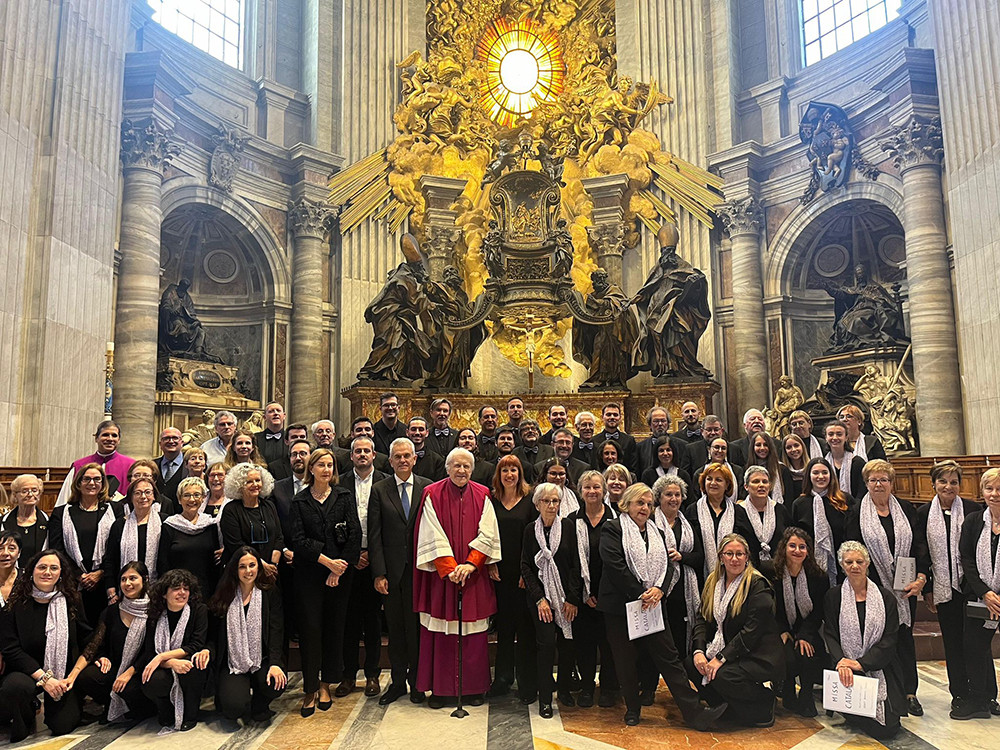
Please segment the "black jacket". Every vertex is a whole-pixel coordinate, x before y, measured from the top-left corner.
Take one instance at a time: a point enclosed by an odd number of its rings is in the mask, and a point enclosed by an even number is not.
[[[152,459],[157,464],[158,475],[156,486],[157,491],[168,498],[175,504],[177,500],[177,491],[179,483],[186,475],[186,471],[183,462],[183,457],[181,467],[174,472],[169,480],[164,480],[162,476],[162,462],[164,457],[162,454]]]
[[[444,478],[447,474],[445,467],[445,460],[442,456],[430,449],[425,447],[423,456],[418,456],[417,460],[414,465],[413,472],[418,475],[429,479],[432,481],[437,481]]]
[[[361,545],[361,530],[356,507],[349,491],[339,486],[331,485],[329,495],[321,505],[312,497],[311,488],[306,487],[294,497],[291,506],[292,547],[297,569],[301,568],[300,562],[317,564],[320,554],[333,559],[343,559],[350,565],[356,565],[360,559]]]
[[[225,566],[235,551],[243,545],[254,547],[266,563],[272,563],[274,550],[280,551],[287,545],[282,530],[282,526],[275,505],[270,498],[259,499],[259,508],[247,509],[239,499],[226,504],[219,519],[219,528],[222,534],[224,551],[220,563]]]
[[[647,469],[657,467],[659,463],[657,452],[657,437],[651,436],[637,444],[636,450],[637,460],[637,465],[636,473],[641,476]],[[673,464],[680,469],[684,469],[689,475],[692,469],[689,451],[686,442],[677,438],[670,437],[669,441],[673,450]]]
[[[988,591],[992,590],[979,574],[977,563],[977,546],[985,523],[990,523],[988,514],[979,512],[965,518],[963,525],[959,546],[962,564],[965,576],[964,585],[968,591],[978,599],[982,599]],[[995,558],[998,536],[991,534],[991,555]]]
[[[368,531],[369,561],[373,578],[387,577],[390,587],[399,586],[404,573],[411,574],[414,557],[414,527],[423,494],[430,482],[416,475],[411,475],[413,490],[410,500],[410,513],[405,517],[397,488],[397,480],[395,474],[391,474],[373,485],[368,506]]]
[[[824,619],[825,596],[830,587],[828,578],[826,574],[808,575],[803,569],[799,575],[806,575],[807,588],[813,605],[812,611],[808,617],[803,619],[796,608],[796,620],[789,624],[784,599],[784,588],[781,580],[775,581],[774,585],[775,603],[775,613],[779,634],[790,632],[794,640],[805,640],[822,652],[824,645],[821,631]]]
[[[559,547],[555,554],[555,561],[567,602],[578,607],[582,605],[582,581],[574,520],[568,518],[560,519],[555,520],[561,524],[561,537]],[[525,527],[521,558],[521,576],[525,583],[529,607],[535,608],[540,600],[545,598],[544,587],[539,575],[539,570],[535,562],[535,557],[540,548],[535,535],[535,522]]]
[[[266,672],[270,666],[277,666],[285,671],[283,648],[284,617],[281,592],[274,588],[262,591],[261,623],[262,645],[261,655],[262,659],[260,668]],[[217,674],[229,673],[228,658],[228,635],[226,617],[211,616],[209,624],[209,632],[208,645],[211,655],[210,663],[216,663]]]
[[[933,579],[936,573],[933,567],[933,560],[930,556],[929,543],[927,533],[927,522],[932,502],[925,502],[916,507],[916,520],[913,526],[913,530],[915,537],[919,536],[920,543],[926,548],[931,567],[928,576],[928,580],[924,588],[924,594],[933,592]],[[959,498],[962,503],[964,518],[967,519],[971,516],[977,514],[981,515],[984,509],[984,505],[964,498]],[[946,515],[945,522],[945,531],[950,550],[961,543],[961,532],[958,539],[950,539],[950,524]],[[943,575],[950,580],[950,571],[945,571]]]
[[[533,484],[535,480],[535,465],[540,462],[543,462],[554,455],[554,451],[551,446],[540,443],[537,444],[537,453],[533,452],[528,452],[525,446],[520,445],[515,448],[512,455],[518,458],[521,462],[524,473],[524,478],[527,483]]]
[[[628,567],[625,556],[620,518],[614,518],[604,523],[601,534],[599,551],[603,564],[602,576],[597,596],[598,600],[597,609],[608,614],[625,617],[625,604],[637,600],[647,589]],[[646,525],[647,534],[662,534],[652,521],[648,521]],[[675,564],[668,560],[668,567],[663,583],[664,590],[672,574],[671,570]]]

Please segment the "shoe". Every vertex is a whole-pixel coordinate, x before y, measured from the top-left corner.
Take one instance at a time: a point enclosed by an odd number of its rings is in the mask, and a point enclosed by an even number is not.
[[[801,716],[808,718],[816,717],[818,714],[814,697],[811,690],[801,693],[796,708],[791,709]]]
[[[444,707],[446,703],[445,699],[443,697],[436,695],[432,693],[427,702],[428,706],[433,709],[439,709]]]
[[[518,697],[520,702],[525,705],[529,705],[535,701],[537,696],[533,693],[527,693],[523,694],[519,693]]]
[[[924,709],[915,695],[909,697],[907,701],[907,711],[910,715],[917,716],[924,716]]]
[[[300,708],[300,716],[303,718],[307,718],[313,715],[316,710],[316,706],[306,707],[304,706]]]
[[[332,698],[326,701],[319,699],[319,692],[317,695],[317,702],[316,706],[319,710],[324,711],[329,710],[332,706],[333,702]]]
[[[615,689],[605,689],[602,687],[600,691],[600,696],[598,702],[598,707],[607,708],[615,706],[619,699],[620,695],[620,691]]]
[[[250,718],[252,721],[261,723],[266,722],[270,722],[272,718],[277,714],[274,710],[266,709],[260,713],[252,714]]]
[[[577,699],[577,705],[583,708],[588,708],[594,706],[594,692],[592,688],[591,690],[585,690],[580,693]]]
[[[185,721],[181,724],[180,731],[184,732],[189,731],[196,727],[198,723],[197,721]]]
[[[409,699],[411,703],[418,704],[425,702],[426,697],[425,693],[421,691],[414,690],[410,690],[409,695]]]
[[[990,713],[995,716],[1000,716],[1000,703],[995,699],[990,702]]]
[[[641,690],[639,696],[640,702],[642,706],[653,706],[655,699],[655,690]]]
[[[378,677],[371,677],[366,679],[366,685],[364,691],[365,696],[372,697],[379,695],[381,688],[380,682]]]
[[[949,715],[952,720],[988,719],[992,716],[989,708],[961,699],[956,699],[953,703]]]
[[[463,703],[467,705],[475,707],[482,706],[485,702],[483,694],[471,694],[473,695],[463,696]]]
[[[635,726],[639,725],[640,721],[640,711],[626,711],[624,718],[624,723],[628,726]]]
[[[551,703],[539,703],[539,717],[546,719],[550,719],[554,716],[553,708]]]
[[[385,706],[394,702],[407,693],[406,686],[394,683],[392,683],[383,694],[378,701],[379,705]]]
[[[576,705],[576,702],[571,693],[567,690],[559,690],[557,693],[557,699],[561,706],[572,707]]]
[[[351,693],[356,689],[356,684],[354,680],[350,679],[344,679],[337,687],[334,692],[334,696],[337,698],[341,698],[345,697]]]
[[[501,680],[495,680],[491,686],[487,694],[490,697],[499,697],[508,694],[510,691],[510,685],[508,682]]]
[[[717,725],[728,707],[728,703],[723,703],[717,706],[708,708],[701,711],[691,723],[691,727],[698,731],[710,731]],[[772,725],[773,723],[773,711],[772,713]]]

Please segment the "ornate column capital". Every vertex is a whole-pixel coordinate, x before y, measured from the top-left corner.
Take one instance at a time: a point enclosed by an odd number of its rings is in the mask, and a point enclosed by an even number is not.
[[[120,159],[124,169],[144,169],[162,172],[172,159],[176,157],[181,151],[180,145],[174,140],[172,129],[166,128],[150,117],[143,123],[135,123],[128,119],[122,121],[120,131]]]
[[[290,208],[288,214],[289,222],[296,237],[313,237],[322,239],[329,229],[331,223],[339,214],[337,209],[322,201],[315,201],[301,196]]]
[[[587,227],[588,238],[591,245],[599,255],[621,254],[623,247],[625,233],[623,224],[619,222],[606,224],[596,224]]]
[[[732,237],[746,234],[759,235],[763,224],[763,210],[758,200],[751,196],[743,198],[730,200],[715,207],[715,211],[723,223],[726,232]]]
[[[939,117],[927,118],[913,115],[906,123],[893,127],[880,143],[880,148],[892,157],[894,165],[903,173],[912,167],[929,165],[940,166],[944,155],[941,122]]]

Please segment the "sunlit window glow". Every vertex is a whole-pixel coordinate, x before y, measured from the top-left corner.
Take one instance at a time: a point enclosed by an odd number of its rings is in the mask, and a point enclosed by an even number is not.
[[[903,0],[802,0],[803,43],[804,63],[808,66],[837,52],[882,27],[895,18]]]
[[[235,68],[242,68],[243,56],[243,26],[244,0],[147,0],[154,11],[153,20],[182,39]]]

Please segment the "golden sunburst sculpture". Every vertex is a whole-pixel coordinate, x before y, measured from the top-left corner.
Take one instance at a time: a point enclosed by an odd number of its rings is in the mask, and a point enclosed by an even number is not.
[[[481,84],[481,103],[494,121],[503,127],[514,127],[522,117],[527,118],[539,106],[547,102],[554,102],[563,91],[566,70],[557,35],[553,30],[546,30],[526,17],[513,22],[506,17],[494,20],[480,40],[477,50],[477,59],[485,63],[486,75]]]

